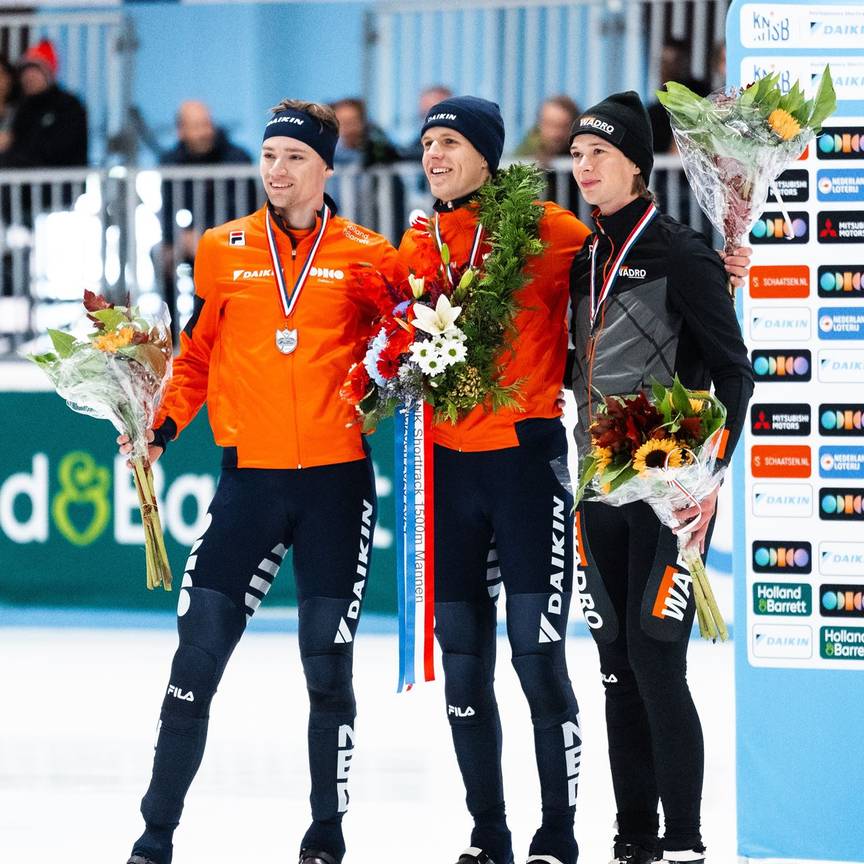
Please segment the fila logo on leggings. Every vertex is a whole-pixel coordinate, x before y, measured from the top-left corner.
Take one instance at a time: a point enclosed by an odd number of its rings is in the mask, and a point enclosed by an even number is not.
[[[561,616],[563,605],[563,585],[565,561],[565,506],[564,501],[556,496],[553,501],[551,564],[553,569],[549,579],[552,590],[547,604],[547,614]],[[540,615],[539,643],[546,643],[560,641],[562,637],[542,611]]]
[[[569,806],[575,807],[577,799],[578,786],[581,764],[582,741],[580,724],[577,716],[577,722],[567,721],[562,724],[562,729],[564,738],[566,774],[568,785],[568,796]]]
[[[373,505],[364,499],[360,530],[361,532],[358,560],[356,571],[358,578],[354,583],[353,592],[355,598],[349,604],[346,617],[353,620],[358,619],[369,566],[369,557],[372,538],[371,516],[373,511]],[[344,617],[342,616],[334,640],[334,644],[343,644],[351,642],[353,638],[351,631]]]
[[[667,566],[659,588],[652,612],[653,617],[664,618],[673,618],[679,621],[683,620],[690,594],[690,586],[692,579],[691,574],[679,572],[672,566]]]
[[[338,728],[337,782],[338,806],[338,812],[342,813],[348,810],[349,798],[347,783],[353,754],[354,736],[354,730],[350,725],[344,724]]]

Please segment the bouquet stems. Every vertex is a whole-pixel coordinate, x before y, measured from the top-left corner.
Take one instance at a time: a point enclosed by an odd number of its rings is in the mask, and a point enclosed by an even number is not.
[[[172,590],[172,578],[156,497],[152,469],[147,459],[140,457],[131,460],[136,489],[138,496],[145,536],[145,548],[147,579],[147,586],[150,591],[160,586],[167,591]]]
[[[701,554],[695,546],[685,546],[682,550],[682,558],[691,575],[695,602],[700,634],[703,638],[716,642],[718,638],[722,642],[727,641],[729,636],[728,631],[714,595]]]

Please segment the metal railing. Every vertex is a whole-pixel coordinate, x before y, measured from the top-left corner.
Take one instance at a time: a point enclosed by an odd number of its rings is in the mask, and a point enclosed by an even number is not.
[[[80,299],[85,288],[103,293],[119,301],[128,295],[144,303],[166,298],[176,327],[182,327],[193,308],[192,266],[198,241],[205,229],[256,210],[264,201],[256,166],[165,167],[159,170],[107,169],[69,169],[45,171],[0,171],[0,355],[13,354],[46,328],[66,326],[80,316]],[[432,202],[420,165],[410,162],[365,171],[351,167],[339,170],[327,188],[343,216],[377,230],[397,244],[415,209],[429,212]],[[651,182],[664,210],[710,234],[712,230],[694,202],[676,156],[658,156]],[[590,225],[590,208],[581,200],[570,172],[570,159],[562,158],[548,168],[548,197],[569,208]]]

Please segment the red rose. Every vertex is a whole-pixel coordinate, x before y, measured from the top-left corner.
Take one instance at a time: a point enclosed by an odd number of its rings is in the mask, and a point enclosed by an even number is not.
[[[370,388],[370,379],[363,363],[354,363],[349,370],[348,374],[340,390],[340,397],[354,406],[358,405],[369,392]]]

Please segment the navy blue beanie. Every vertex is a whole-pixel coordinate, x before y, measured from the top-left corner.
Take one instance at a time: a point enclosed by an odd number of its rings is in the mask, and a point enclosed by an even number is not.
[[[487,161],[491,174],[496,172],[502,155],[505,136],[504,124],[498,104],[488,100],[472,96],[459,96],[446,99],[438,103],[429,110],[422,126],[421,136],[431,127],[445,127],[453,129],[463,135]]]
[[[264,128],[263,141],[266,141],[269,137],[282,136],[293,138],[306,144],[322,157],[328,168],[333,168],[334,155],[338,139],[338,133],[318,119],[303,111],[292,109],[287,109],[274,113]]]

